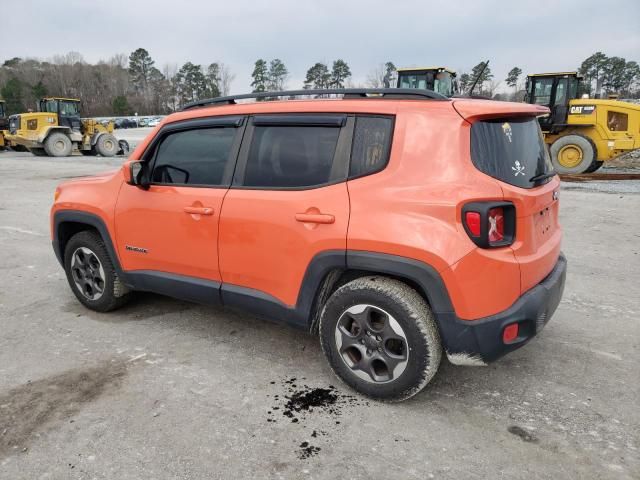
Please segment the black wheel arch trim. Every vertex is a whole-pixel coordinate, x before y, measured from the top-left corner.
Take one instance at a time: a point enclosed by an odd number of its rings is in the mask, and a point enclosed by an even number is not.
[[[61,237],[60,226],[65,223],[74,223],[85,224],[97,230],[102,238],[113,263],[117,273],[126,284],[124,271],[122,270],[117,253],[106,225],[103,219],[97,215],[83,211],[71,210],[60,210],[54,213],[52,243],[55,254],[60,264],[64,267],[64,245],[61,245]]]

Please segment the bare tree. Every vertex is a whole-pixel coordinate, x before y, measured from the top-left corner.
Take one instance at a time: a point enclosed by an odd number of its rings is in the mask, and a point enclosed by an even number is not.
[[[367,74],[366,79],[366,85],[371,88],[381,88],[384,84],[384,79],[386,72],[384,64],[379,64]]]
[[[219,87],[221,96],[226,96],[230,94],[231,85],[235,79],[236,75],[232,73],[227,65],[221,62],[217,62],[219,66],[219,73],[218,71],[219,79]]]

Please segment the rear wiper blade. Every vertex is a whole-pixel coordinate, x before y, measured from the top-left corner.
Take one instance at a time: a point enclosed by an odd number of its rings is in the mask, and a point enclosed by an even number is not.
[[[557,175],[557,171],[553,170],[552,171],[534,176],[529,179],[529,182],[535,182],[547,179]]]

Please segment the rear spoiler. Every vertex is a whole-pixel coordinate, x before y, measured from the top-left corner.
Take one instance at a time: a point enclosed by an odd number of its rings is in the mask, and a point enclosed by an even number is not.
[[[550,112],[549,108],[539,105],[522,103],[488,100],[453,98],[453,106],[457,113],[465,120],[470,122],[487,118],[526,116],[535,116],[548,115]]]

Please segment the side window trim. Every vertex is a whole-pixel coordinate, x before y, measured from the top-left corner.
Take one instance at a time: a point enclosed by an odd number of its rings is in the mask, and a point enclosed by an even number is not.
[[[158,151],[161,144],[169,135],[176,133],[185,131],[212,128],[236,128],[235,134],[221,183],[221,185],[195,184],[163,183],[155,182],[151,181],[150,186],[166,186],[221,189],[227,189],[230,187],[238,158],[238,156],[247,124],[245,116],[230,116],[228,117],[208,117],[203,119],[191,120],[169,124],[161,129],[152,142],[142,155],[141,159],[149,164],[149,178],[153,180],[153,172],[155,167]]]
[[[296,114],[292,115],[288,114],[277,115],[261,115],[251,116],[247,124],[230,188],[250,190],[289,190],[296,191],[316,189],[343,182],[347,180],[355,119],[354,115],[317,114],[313,115]],[[244,181],[248,159],[255,131],[256,121],[260,116],[257,126],[333,126],[340,129],[332,164],[329,181],[322,184],[298,187],[271,187],[245,186]],[[290,124],[286,117],[293,119],[302,117],[313,118],[315,122],[322,121],[321,117],[326,117],[326,123],[296,123],[292,119]],[[278,120],[274,118],[273,123],[264,124],[260,122],[266,117],[278,117]]]

